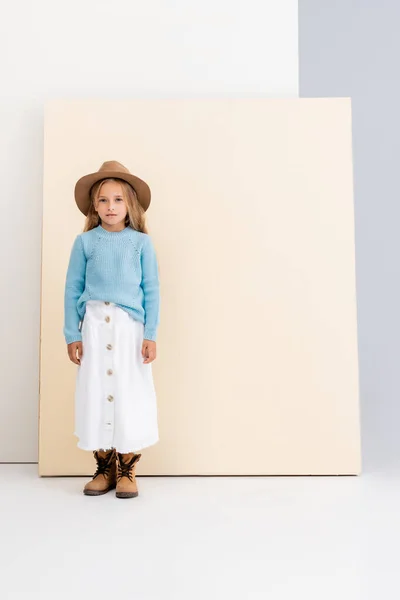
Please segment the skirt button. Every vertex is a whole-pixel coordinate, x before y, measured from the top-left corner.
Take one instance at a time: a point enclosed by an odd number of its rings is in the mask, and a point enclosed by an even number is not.
[[[112,402],[114,399],[112,395],[109,395],[107,399],[108,399],[109,402]]]
[[[110,322],[110,318],[111,317],[107,316],[106,315],[105,320],[107,323]]]
[[[113,374],[113,370],[112,369],[108,369],[107,372],[108,375],[112,375]]]
[[[107,301],[106,300],[105,305],[109,305],[111,303]]]
[[[109,350],[113,349],[112,348],[112,345],[111,344],[107,344],[106,348]]]

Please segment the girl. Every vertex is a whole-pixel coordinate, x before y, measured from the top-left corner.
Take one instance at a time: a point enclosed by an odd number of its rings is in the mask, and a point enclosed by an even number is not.
[[[97,465],[93,479],[85,485],[83,492],[87,495],[101,495],[115,488],[117,498],[130,498],[138,496],[135,469],[141,455],[138,451],[158,442],[157,404],[151,364],[156,357],[156,339],[159,320],[159,280],[158,265],[154,247],[145,225],[145,213],[150,203],[151,194],[148,185],[116,161],[107,161],[96,171],[79,179],[75,187],[75,198],[77,206],[86,217],[84,231],[75,238],[66,275],[64,305],[64,334],[70,360],[78,366],[75,394],[75,434],[79,439],[77,447],[93,452]]]

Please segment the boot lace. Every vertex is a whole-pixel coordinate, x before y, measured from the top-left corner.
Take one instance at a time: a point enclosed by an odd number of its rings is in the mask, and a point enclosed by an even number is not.
[[[103,457],[99,455],[97,451],[94,453],[97,463],[97,467],[93,479],[102,474],[106,477],[109,475],[112,463],[112,460],[114,456],[114,452],[112,451],[107,455]]]
[[[132,468],[139,459],[140,455],[136,454],[128,462],[124,463],[120,456],[117,462],[117,468],[118,474],[117,473],[118,480],[125,476],[133,483],[133,473]]]

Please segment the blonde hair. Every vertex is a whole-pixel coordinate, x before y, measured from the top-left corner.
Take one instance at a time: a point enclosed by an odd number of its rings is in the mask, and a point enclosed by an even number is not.
[[[95,202],[99,197],[102,184],[108,181],[114,181],[121,184],[122,191],[122,195],[127,207],[127,214],[125,220],[125,225],[131,227],[136,230],[144,233],[148,233],[146,222],[146,215],[145,211],[138,200],[137,195],[134,189],[129,183],[117,178],[107,178],[99,181],[94,184],[90,191],[90,205],[83,231],[85,232],[93,229],[101,223],[101,219],[95,209]]]

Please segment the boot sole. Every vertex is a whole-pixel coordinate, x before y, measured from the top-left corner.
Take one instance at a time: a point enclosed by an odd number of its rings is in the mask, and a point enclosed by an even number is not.
[[[114,486],[111,486],[106,489],[101,491],[97,490],[83,490],[83,492],[85,495],[92,496],[104,495],[106,493],[116,488],[115,484]]]
[[[133,498],[138,496],[140,494],[137,492],[116,492],[116,497],[119,498]]]

